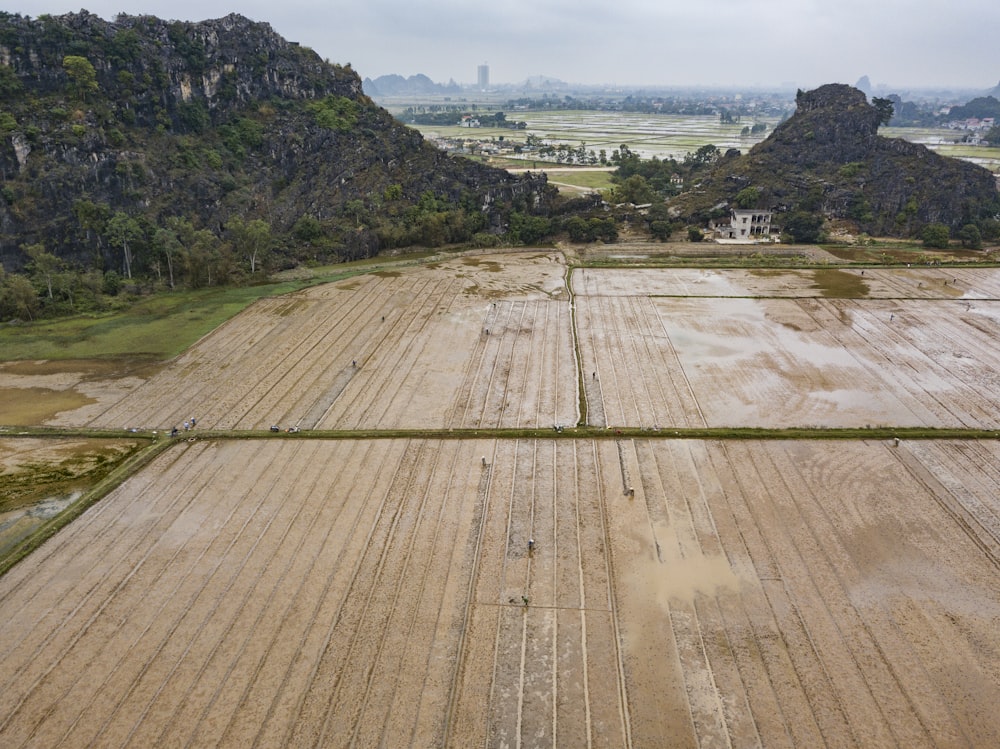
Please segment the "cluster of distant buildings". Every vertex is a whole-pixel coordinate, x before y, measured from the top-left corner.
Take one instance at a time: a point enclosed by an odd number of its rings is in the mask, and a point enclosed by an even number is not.
[[[950,121],[944,126],[950,129],[972,131],[984,131],[989,130],[996,125],[995,118],[991,117],[983,118],[970,118],[963,120],[956,120]]]

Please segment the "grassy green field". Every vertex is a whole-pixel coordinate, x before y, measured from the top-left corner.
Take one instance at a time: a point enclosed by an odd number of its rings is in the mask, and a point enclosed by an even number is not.
[[[125,356],[162,360],[171,358],[260,297],[293,291],[298,285],[285,283],[249,287],[162,292],[138,301],[132,306],[124,310],[53,320],[43,320],[19,326],[4,326],[0,331],[0,349],[4,360],[39,359],[83,359]]]

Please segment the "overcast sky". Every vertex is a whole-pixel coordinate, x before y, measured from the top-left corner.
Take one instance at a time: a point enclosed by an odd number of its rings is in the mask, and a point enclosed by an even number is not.
[[[96,0],[86,5],[60,0],[9,0],[5,11],[35,17],[46,13],[58,15],[84,8],[110,21],[120,12],[189,21],[222,17],[233,11],[269,24],[283,37],[310,47],[330,62],[349,63],[363,78],[395,73],[407,77],[421,72],[437,82],[473,83],[478,64],[489,63],[493,83],[514,83],[539,74],[572,83],[633,85],[790,86],[809,88],[833,82],[854,84],[864,74],[875,84],[902,89],[946,87],[991,89],[1000,79],[1000,1],[991,0],[700,0],[505,0],[488,4],[471,0],[352,0],[333,3],[310,0],[244,0],[236,4],[209,0]]]

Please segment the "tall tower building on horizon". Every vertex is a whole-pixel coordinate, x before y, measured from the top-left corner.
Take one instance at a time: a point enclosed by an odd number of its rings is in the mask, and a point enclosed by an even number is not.
[[[479,90],[484,91],[489,88],[489,66],[486,62],[477,67],[477,81]]]

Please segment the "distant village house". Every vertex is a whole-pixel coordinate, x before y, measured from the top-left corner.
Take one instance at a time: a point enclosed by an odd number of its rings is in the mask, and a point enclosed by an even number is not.
[[[770,240],[772,212],[758,209],[731,209],[730,214],[730,220],[729,225],[714,225],[715,240],[721,242],[745,242],[750,243]]]

